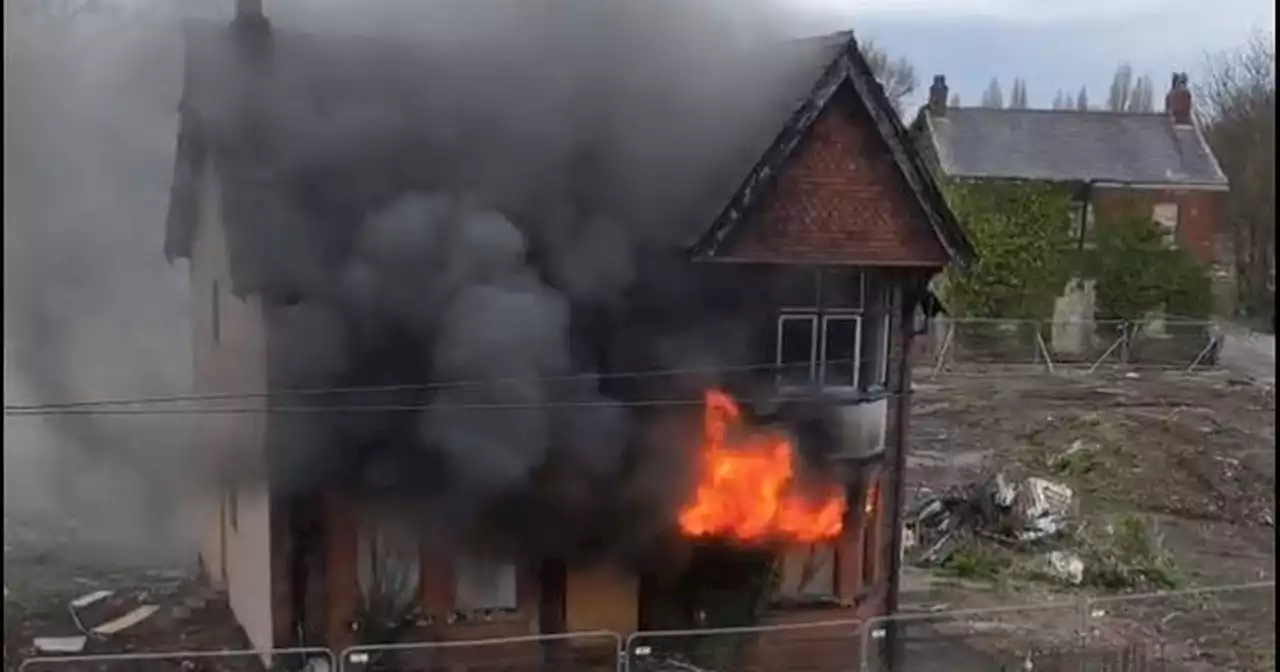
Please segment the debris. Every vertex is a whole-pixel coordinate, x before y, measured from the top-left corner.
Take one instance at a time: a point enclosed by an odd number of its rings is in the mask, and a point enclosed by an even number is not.
[[[160,608],[154,605],[142,605],[120,617],[91,629],[94,634],[105,635],[113,635],[133,626],[150,617]]]
[[[927,565],[945,562],[965,538],[976,536],[1010,546],[1026,545],[1048,539],[1065,532],[1074,506],[1074,492],[1067,486],[1042,478],[1028,478],[1018,483],[1011,482],[1000,472],[981,485],[957,488],[926,500],[908,517],[904,537],[911,539],[911,548],[920,547],[915,562]]]
[[[87,642],[87,637],[83,636],[71,636],[67,637],[34,637],[33,644],[38,651],[45,653],[79,653],[83,650]]]
[[[100,590],[84,595],[72,601],[69,605],[76,609],[82,609],[95,603],[114,595],[114,591],[108,590]]]
[[[1074,498],[1074,491],[1065,485],[1037,477],[1032,477],[1025,480],[1020,492],[1025,495],[1018,500],[1016,508],[1025,522],[1048,517],[1063,518],[1070,514]]]
[[[1084,574],[1084,562],[1077,554],[1061,551],[1053,551],[1044,556],[1046,572],[1055,578],[1066,582],[1072,585],[1079,585],[1083,582]]]

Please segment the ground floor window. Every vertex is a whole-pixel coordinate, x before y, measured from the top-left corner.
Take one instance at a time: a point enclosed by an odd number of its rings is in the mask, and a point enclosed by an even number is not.
[[[459,611],[506,610],[514,610],[518,607],[517,594],[517,570],[514,563],[502,561],[480,555],[463,553],[456,558],[454,574],[455,578],[455,608]]]

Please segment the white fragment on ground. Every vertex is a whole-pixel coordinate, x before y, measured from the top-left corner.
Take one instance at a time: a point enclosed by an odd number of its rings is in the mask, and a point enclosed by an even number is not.
[[[108,590],[100,590],[84,595],[74,600],[70,603],[73,608],[82,609],[102,600],[114,595],[114,591]]]
[[[36,637],[33,641],[33,645],[38,651],[46,653],[78,653],[83,651],[87,641],[87,637],[83,636],[71,636],[69,637]]]
[[[106,623],[97,626],[92,629],[93,634],[112,635],[134,626],[153,615],[160,607],[153,605],[144,605],[138,607],[122,616]]]
[[[1050,574],[1059,579],[1072,585],[1079,585],[1083,582],[1084,564],[1080,557],[1072,552],[1054,551],[1047,555],[1047,567]]]

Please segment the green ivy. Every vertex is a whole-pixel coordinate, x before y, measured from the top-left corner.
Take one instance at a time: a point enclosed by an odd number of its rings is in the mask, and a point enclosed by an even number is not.
[[[951,314],[975,317],[1046,317],[1052,313],[1054,300],[1062,292],[1070,267],[1069,252],[1074,209],[1070,189],[1042,183],[1004,182],[952,182],[947,189],[948,201],[967,232],[977,251],[977,260],[964,269],[949,271],[943,281],[942,294]]]
[[[1096,228],[1096,248],[1086,253],[1082,270],[1096,281],[1098,318],[1140,320],[1149,312],[1163,309],[1166,314],[1190,317],[1203,317],[1209,314],[1212,304],[1211,283],[1203,268],[1184,250],[1169,246],[1164,239],[1164,234],[1140,203],[1116,209],[1114,215],[1098,220]]]
[[[1099,319],[1139,319],[1149,312],[1163,308],[1167,314],[1200,318],[1211,312],[1211,283],[1203,268],[1183,250],[1166,246],[1162,232],[1140,200],[1117,208],[1094,224],[1095,248],[1078,252],[1072,233],[1078,212],[1070,186],[1028,182],[953,182],[946,186],[948,201],[976,248],[978,259],[967,267],[949,269],[939,291],[951,314],[965,317],[1044,318],[1052,314],[1054,302],[1071,276],[1082,275],[1096,280]]]

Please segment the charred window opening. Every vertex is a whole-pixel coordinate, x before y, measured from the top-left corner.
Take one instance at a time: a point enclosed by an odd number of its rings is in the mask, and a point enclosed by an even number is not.
[[[778,606],[799,603],[806,603],[835,598],[837,593],[836,576],[837,551],[835,541],[824,542],[793,547],[782,553],[778,561],[779,568],[777,589],[772,602]]]
[[[517,585],[517,570],[514,563],[474,554],[458,554],[455,564],[455,609],[462,613],[488,611],[513,611],[518,608]]]

